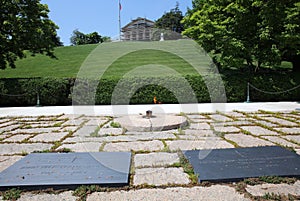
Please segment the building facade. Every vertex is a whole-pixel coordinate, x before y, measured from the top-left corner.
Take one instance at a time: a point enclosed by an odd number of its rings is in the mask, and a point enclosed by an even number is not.
[[[122,39],[125,41],[150,41],[151,39],[152,34],[152,30],[154,27],[154,22],[145,18],[140,18],[140,17],[134,20],[133,20],[121,29],[122,33]]]

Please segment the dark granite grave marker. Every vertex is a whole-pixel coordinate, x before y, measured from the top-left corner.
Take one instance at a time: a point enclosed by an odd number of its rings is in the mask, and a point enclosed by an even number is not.
[[[199,174],[198,180],[199,182],[206,181],[214,182],[231,181],[238,181],[247,178],[253,178],[263,176],[271,176],[294,177],[300,177],[300,156],[281,147],[273,146],[268,147],[239,148],[229,149],[219,149],[213,150],[206,156],[209,150],[187,151],[183,152],[185,156],[193,166],[195,174]]]
[[[115,186],[121,186],[128,185],[129,181],[129,173],[130,169],[131,153],[127,152],[118,152],[112,153],[102,152],[98,153],[45,153],[39,154],[35,153],[27,156],[0,173],[0,188],[21,187],[29,188],[60,187],[75,187],[79,185],[92,185]]]

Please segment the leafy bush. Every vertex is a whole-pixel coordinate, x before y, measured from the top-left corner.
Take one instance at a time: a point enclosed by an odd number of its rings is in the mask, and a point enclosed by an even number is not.
[[[69,95],[70,91],[69,81],[67,79],[47,78],[32,78],[28,79],[0,79],[0,106],[31,106],[37,104],[37,97],[38,93],[42,105],[65,105],[70,103]]]
[[[68,78],[40,78],[18,79],[0,79],[0,106],[32,106],[36,104],[37,98],[37,94],[39,94],[42,105],[68,105],[75,104],[92,105],[129,104],[152,104],[154,96],[163,104],[184,103],[206,103],[211,102],[211,95],[225,99],[224,95],[218,90],[219,86],[224,85],[228,102],[244,102],[247,97],[247,82],[249,82],[254,86],[263,91],[279,92],[294,88],[300,83],[300,76],[296,74],[288,73],[248,74],[237,72],[225,74],[220,75],[224,83],[218,83],[219,79],[215,79],[214,75],[204,77],[193,75],[187,75],[183,77],[168,76],[164,77],[135,77],[119,79],[115,77],[105,78],[99,81],[95,80],[80,79]],[[280,94],[266,94],[252,88],[250,90],[250,101],[300,101],[300,88]],[[209,92],[207,85],[211,86]],[[9,94],[14,96],[7,96]]]

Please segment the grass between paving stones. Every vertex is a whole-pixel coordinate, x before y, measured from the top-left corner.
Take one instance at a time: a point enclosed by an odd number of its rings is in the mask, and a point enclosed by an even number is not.
[[[99,148],[99,152],[105,151],[104,150],[104,148],[108,142],[106,141],[104,141]]]
[[[237,117],[229,115],[219,111],[216,111],[217,114],[227,117],[232,119],[233,120],[224,121],[227,122],[231,122],[236,121],[239,119]]]
[[[101,128],[98,126],[97,127],[93,132],[89,134],[91,138],[92,137],[99,137],[101,136],[97,133],[99,132]]]
[[[100,137],[99,132],[101,128],[102,128],[111,121],[114,119],[112,117],[108,117],[107,116],[108,120],[98,126],[97,127],[94,132],[90,133],[90,137]]]
[[[193,167],[192,166],[187,159],[186,159],[181,151],[176,152],[178,153],[179,159],[179,163],[175,163],[171,166],[174,167],[182,167],[185,173],[188,174],[189,177],[192,184],[198,184],[198,177],[199,175],[194,173]]]
[[[289,196],[283,195],[281,195],[273,193],[267,193],[261,197],[254,197],[254,199],[257,198],[262,201],[263,200],[281,201],[290,201],[299,200],[299,197],[289,194],[287,195]]]
[[[244,183],[248,185],[257,185],[266,183],[273,184],[279,184],[283,183],[288,184],[293,184],[298,180],[295,178],[286,177],[272,176],[262,176],[258,178],[249,178],[244,180]]]
[[[182,128],[178,128],[178,133],[176,134],[180,135],[184,135],[185,133],[185,132]]]
[[[112,121],[110,124],[111,127],[114,128],[121,128],[121,124],[120,124],[117,122]]]
[[[240,148],[240,146],[235,142],[231,140],[225,138],[226,135],[226,133],[224,137],[222,137],[223,140],[231,144],[236,148]]]
[[[295,178],[282,177],[274,176],[265,176],[257,178],[252,178],[244,179],[244,180],[237,183],[233,183],[231,186],[235,188],[238,193],[244,194],[246,198],[250,198],[251,200],[262,201],[271,200],[290,201],[295,200],[299,200],[300,198],[299,196],[290,195],[290,193],[288,196],[284,195],[280,195],[271,193],[267,193],[263,196],[254,196],[249,193],[246,189],[247,185],[256,186],[254,185],[259,185],[267,183],[274,184],[279,184],[283,183],[291,185],[295,183],[298,180]],[[281,199],[276,199],[279,198]]]
[[[47,150],[49,149],[45,150],[39,151],[35,151],[32,153],[68,153],[73,152],[71,149],[67,148],[63,148],[59,149],[53,149]]]
[[[163,152],[172,153],[172,152],[169,147],[165,141],[166,140],[161,140],[162,144],[163,142],[164,147],[161,151]]]
[[[3,198],[1,199],[5,200],[16,201],[19,197],[20,199],[22,191],[21,190],[16,188],[11,188],[13,189],[6,190],[8,191],[0,192],[0,194]]]
[[[21,156],[27,156],[28,154],[28,152],[24,151],[22,151],[21,154]]]

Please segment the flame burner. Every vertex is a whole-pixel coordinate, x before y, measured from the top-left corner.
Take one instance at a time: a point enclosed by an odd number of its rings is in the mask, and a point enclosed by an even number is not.
[[[151,110],[147,110],[146,113],[146,118],[150,119],[151,117],[152,119],[152,111]]]

